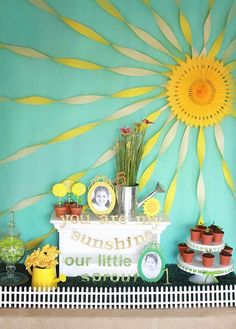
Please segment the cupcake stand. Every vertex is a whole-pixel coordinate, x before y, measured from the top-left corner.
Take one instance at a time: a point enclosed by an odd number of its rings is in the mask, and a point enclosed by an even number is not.
[[[184,262],[180,254],[178,254],[177,259],[177,266],[182,270],[189,273],[193,274],[189,279],[189,281],[198,284],[207,284],[216,283],[217,281],[215,277],[218,276],[222,276],[227,274],[233,271],[233,264],[231,263],[226,266],[220,265],[220,259],[219,252],[224,248],[225,244],[223,243],[217,244],[213,242],[209,245],[205,245],[200,242],[193,242],[189,237],[186,242],[188,247],[195,251],[193,262],[191,264]],[[214,254],[215,257],[214,262],[212,267],[204,267],[202,261],[202,253],[209,253],[207,252]]]

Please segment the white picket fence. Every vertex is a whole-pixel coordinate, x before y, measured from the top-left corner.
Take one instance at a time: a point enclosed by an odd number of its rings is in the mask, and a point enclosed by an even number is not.
[[[89,309],[146,309],[169,308],[232,307],[236,307],[236,285],[227,285],[223,286],[217,285],[202,286],[174,287],[170,286],[160,287],[115,287],[111,288],[103,287],[86,287],[60,288],[49,291],[45,289],[38,291],[32,289],[28,287],[0,287],[0,307],[5,308],[66,308]]]

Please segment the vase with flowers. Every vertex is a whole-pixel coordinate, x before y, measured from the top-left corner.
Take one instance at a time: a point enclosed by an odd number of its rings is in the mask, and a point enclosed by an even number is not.
[[[143,154],[144,148],[144,144],[145,136],[147,125],[152,123],[145,118],[142,122],[137,123],[136,122],[132,128],[125,128],[127,127],[120,128],[120,135],[115,147],[116,151],[115,162],[116,160],[116,186],[117,208],[117,213],[126,217],[134,217],[136,214],[137,203],[138,183],[137,181],[138,171],[141,161]]]
[[[38,287],[56,288],[59,281],[66,282],[66,276],[62,274],[57,279],[56,274],[56,266],[58,263],[57,258],[60,252],[55,246],[46,245],[41,249],[39,248],[28,255],[24,263],[27,270],[32,276],[32,287],[40,288]]]

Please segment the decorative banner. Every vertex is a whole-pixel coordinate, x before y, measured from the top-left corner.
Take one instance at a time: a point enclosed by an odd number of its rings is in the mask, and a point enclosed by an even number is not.
[[[190,26],[187,19],[186,18],[183,14],[184,13],[180,12],[180,26],[184,36],[189,45],[192,45],[192,35]]]
[[[39,149],[47,145],[60,142],[63,142],[88,132],[103,123],[113,121],[132,114],[141,109],[146,105],[152,102],[158,98],[158,97],[154,97],[144,100],[142,100],[127,106],[116,112],[110,116],[101,121],[86,124],[77,128],[72,129],[67,131],[56,137],[55,137],[46,143],[36,145],[24,148],[12,155],[0,160],[0,164],[6,163],[11,161],[15,161],[19,159],[29,155],[33,153]]]
[[[211,31],[211,23],[212,25],[211,18],[211,11],[214,1],[209,1],[208,10],[208,14],[206,18],[204,23],[203,34],[204,45],[202,50],[201,55],[207,55],[207,50],[206,46],[209,39],[209,38]]]
[[[153,102],[164,98],[159,110],[147,117],[153,117],[157,119],[161,113],[171,113],[174,123],[167,126],[170,114],[161,128],[154,126],[153,136],[146,143],[144,158],[150,154],[152,162],[144,171],[140,180],[140,187],[143,188],[151,179],[159,158],[173,143],[181,126],[186,128],[185,132],[195,126],[199,131],[197,146],[197,153],[200,169],[197,186],[197,199],[202,212],[205,202],[205,189],[202,168],[205,157],[205,128],[219,125],[225,118],[236,115],[233,106],[235,98],[235,84],[232,73],[235,69],[236,62],[233,55],[235,40],[227,41],[224,37],[227,30],[226,26],[232,19],[234,3],[231,7],[223,29],[210,45],[209,42],[212,26],[211,20],[213,1],[209,1],[209,6],[202,29],[204,43],[201,57],[196,55],[202,49],[194,49],[191,27],[192,21],[180,11],[178,12],[181,30],[192,51],[192,55],[181,54],[181,48],[171,23],[168,23],[165,17],[161,17],[151,6],[148,0],[143,1],[149,14],[153,16],[158,27],[157,31],[152,32],[151,28],[136,25],[128,20],[129,14],[120,5],[118,10],[109,0],[97,0],[101,15],[110,15],[109,19],[115,18],[138,38],[142,51],[126,47],[127,43],[117,45],[109,33],[109,40],[101,33],[89,26],[58,13],[43,0],[29,0],[29,2],[41,10],[59,19],[61,23],[88,39],[99,43],[105,51],[109,48],[125,61],[126,57],[138,62],[138,67],[130,66],[110,67],[106,64],[101,65],[98,56],[95,63],[85,58],[60,57],[56,53],[52,56],[31,48],[5,44],[0,44],[0,51],[10,51],[20,56],[28,58],[33,58],[37,61],[46,60],[60,63],[73,70],[106,70],[109,74],[116,73],[124,75],[130,82],[129,88],[116,90],[112,95],[96,95],[92,93],[70,97],[59,101],[38,95],[30,95],[20,98],[15,98],[14,101],[21,104],[38,105],[46,105],[50,108],[51,103],[58,102],[63,102],[67,104],[85,104],[109,97],[114,98],[123,98],[124,103],[123,107],[100,121],[88,122],[81,127],[76,126],[56,136],[45,143],[30,145],[1,160],[0,164],[5,164],[26,157],[44,147],[54,143],[64,142],[89,132],[104,123],[110,124],[113,120],[123,119],[137,112],[148,111],[148,106]],[[187,153],[188,143],[188,137],[187,132],[183,139],[179,150],[178,163],[166,196],[166,209],[170,210],[173,204],[178,178],[178,172],[182,166]],[[223,174],[229,188],[235,193],[235,189],[232,176],[224,158],[224,148],[222,142],[224,138],[222,128],[215,128],[216,143],[221,156]],[[77,180],[87,174],[89,170],[110,160],[114,155],[113,150],[109,150],[90,168],[72,175],[67,179]],[[12,208],[17,210],[33,204],[45,195],[37,195],[21,201]],[[161,35],[160,42],[157,36],[161,32],[176,49],[177,59],[164,43]],[[163,78],[165,82],[160,87],[156,87],[153,83],[148,81],[150,75],[153,80],[152,75]],[[144,75],[148,82],[143,85],[137,86],[132,77]],[[151,54],[145,44],[163,53],[161,62],[158,57],[158,52],[152,51]],[[160,137],[164,139],[158,154],[155,147]],[[11,97],[0,97],[0,102],[9,101]],[[133,102],[131,97],[140,97],[139,101]],[[153,97],[144,98],[149,92]],[[223,45],[225,49],[224,54],[221,50]],[[127,97],[129,102],[125,103]]]
[[[236,196],[235,191],[235,186],[233,180],[232,175],[225,160],[224,159],[224,136],[222,128],[220,124],[219,125],[215,125],[214,128],[215,137],[218,149],[220,153],[222,161],[222,169],[225,180],[227,184],[235,196]]]
[[[166,196],[164,203],[164,213],[169,214],[173,204],[176,192],[177,184],[177,180],[180,170],[182,167],[186,157],[188,149],[189,141],[189,139],[190,127],[186,127],[182,140],[179,151],[177,166],[177,167],[176,171],[167,191]]]
[[[167,133],[162,143],[159,151],[158,156],[144,171],[140,178],[139,185],[139,190],[141,190],[145,187],[149,180],[152,175],[155,168],[158,160],[161,155],[167,150],[173,141],[176,135],[178,129],[179,123],[177,120]]]
[[[200,170],[197,185],[197,197],[200,209],[200,216],[198,220],[198,224],[200,225],[204,224],[204,220],[202,215],[203,207],[204,209],[205,197],[205,186],[203,177],[202,172],[203,163],[205,155],[205,138],[203,128],[200,128],[199,130],[197,144],[197,154],[199,162]]]

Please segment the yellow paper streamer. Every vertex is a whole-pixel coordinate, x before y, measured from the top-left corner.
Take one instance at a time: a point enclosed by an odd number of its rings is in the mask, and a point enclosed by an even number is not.
[[[44,193],[42,194],[36,195],[32,197],[25,199],[22,200],[18,202],[18,203],[11,207],[5,210],[0,212],[0,216],[4,215],[5,213],[13,211],[13,212],[18,211],[25,208],[30,206],[44,198],[47,194],[48,193]]]
[[[231,57],[234,53],[236,48],[236,39],[233,39],[228,46],[225,51],[223,55],[223,60],[226,61],[227,61],[227,59]],[[232,60],[233,62],[233,59]]]
[[[94,63],[77,59],[69,58],[55,58],[54,60],[59,63],[61,64],[75,68],[81,69],[92,70],[96,70],[103,69],[103,67]]]
[[[185,38],[190,46],[191,44],[192,46],[192,38],[191,29],[189,24],[187,20],[184,15],[180,12],[180,23],[181,29]]]
[[[49,144],[63,142],[67,140],[71,139],[88,132],[89,131],[90,131],[99,125],[100,122],[94,122],[70,130],[54,138],[47,143]]]
[[[61,16],[59,17],[69,26],[74,30],[77,32],[78,32],[86,37],[96,41],[103,44],[107,45],[111,44],[110,43],[96,32],[90,28],[78,22],[68,18]]]
[[[204,158],[205,154],[205,139],[204,132],[203,128],[200,128],[199,131],[197,143],[197,151],[199,163],[200,164],[200,168],[202,168]]]
[[[221,157],[222,163],[222,169],[225,180],[228,186],[234,195],[235,195],[235,187],[232,175],[228,166],[224,158],[224,136],[221,125],[220,124],[215,126],[214,125],[214,130],[216,143]]]
[[[30,96],[32,97],[27,97],[16,99],[15,102],[28,105],[46,105],[52,103],[54,103],[54,100],[38,96]]]
[[[201,55],[205,55],[205,56],[207,55],[207,51],[206,46],[209,39],[211,28],[211,18],[210,13],[209,13],[205,21],[204,25],[204,29],[203,33],[204,37],[204,46],[202,50]]]
[[[172,113],[168,118],[156,133],[148,140],[147,141],[144,146],[144,150],[142,158],[143,159],[150,153],[158,141],[161,134],[164,129],[169,123],[173,118],[173,117]],[[152,121],[149,119],[148,119],[148,120]]]
[[[96,0],[97,3],[108,13],[119,20],[125,22],[125,19],[124,18],[118,10],[107,0]]]
[[[172,207],[175,197],[177,187],[177,183],[179,172],[181,168],[182,167],[187,154],[189,142],[189,139],[190,127],[187,126],[183,135],[183,136],[180,147],[179,152],[178,158],[176,171],[173,177],[168,189],[166,193],[166,197],[164,203],[164,207],[163,205],[164,210],[167,214],[169,213]]]
[[[68,26],[77,32],[84,36],[88,38],[96,41],[103,44],[107,45],[111,44],[107,40],[97,33],[97,32],[83,24],[58,14],[55,10],[50,7],[42,0],[28,0],[30,3],[34,5],[40,9],[58,17],[61,20]]]
[[[7,44],[0,44],[0,47],[4,48],[17,54],[20,55],[32,58],[41,59],[50,59],[50,57],[46,55],[31,48],[22,47],[9,45]]]
[[[146,185],[150,179],[152,175],[156,165],[159,158],[169,147],[173,141],[176,135],[179,123],[180,122],[175,122],[175,124],[170,128],[165,137],[161,145],[159,153],[157,157],[144,171],[140,178],[139,185],[139,190],[141,191]],[[154,145],[150,146],[153,147],[153,146]]]
[[[165,53],[172,56],[164,46],[156,39],[151,35],[140,28],[132,24],[128,23],[129,28],[143,41],[147,44],[153,48]]]
[[[157,24],[161,30],[163,34],[169,41],[173,46],[182,52],[182,49],[174,33],[170,27],[165,21],[165,20],[158,15],[153,9],[152,12],[157,23]]]
[[[224,29],[215,40],[210,50],[209,49],[208,56],[211,57],[215,57],[218,53],[222,45],[224,34]]]
[[[150,121],[151,122],[155,122],[159,117],[168,107],[168,105],[165,105],[163,106],[159,109],[156,111],[155,111],[147,116],[146,119]]]
[[[226,66],[232,73],[236,68],[236,60],[233,61],[226,65]]]
[[[155,89],[156,89],[156,86],[151,86],[149,87],[139,87],[126,89],[116,93],[112,94],[112,97],[120,98],[135,97],[143,95],[150,92]]]
[[[76,96],[65,99],[60,102],[62,102],[68,104],[76,104],[74,105],[80,104],[84,104],[91,103],[97,101],[98,101],[105,98],[105,96],[99,95],[86,95],[82,96]]]
[[[22,149],[18,151],[12,155],[9,156],[0,160],[0,164],[9,163],[7,162],[15,161],[30,155],[31,154],[46,146],[46,144],[38,144],[36,145],[30,146]]]
[[[235,118],[236,118],[236,110],[232,110],[230,113],[231,116]]]
[[[234,182],[233,181],[232,176],[228,167],[227,164],[223,158],[222,161],[222,167],[224,176],[226,181],[232,192],[236,191],[235,190]]]
[[[200,222],[200,221],[204,223],[204,221],[202,213],[204,207],[205,199],[205,186],[203,177],[202,172],[202,168],[205,155],[205,140],[204,131],[202,127],[199,130],[197,142],[197,154],[199,162],[200,168],[200,170],[197,185],[197,196],[198,202],[200,209],[200,215],[198,221],[199,224]]]
[[[27,1],[34,5],[40,9],[53,15],[56,15],[57,17],[57,13],[42,0],[29,0]]]
[[[112,68],[107,68],[107,70],[123,75],[130,76],[144,76],[155,75],[158,73],[155,71],[139,68],[125,67],[114,67]]]
[[[168,149],[174,140],[176,136],[180,123],[179,121],[176,121],[173,125],[168,131],[162,143],[160,148],[159,155],[160,156]]]
[[[100,166],[109,161],[114,157],[115,153],[114,149],[108,149],[102,156],[98,158],[96,162],[89,168],[88,169],[74,174],[70,176],[63,179],[62,182],[66,180],[71,180],[75,182],[80,180],[81,178],[87,174],[89,170],[93,169]],[[17,211],[28,207],[36,203],[42,199],[50,193],[50,191],[42,194],[33,196],[26,199],[22,200],[15,205],[8,209],[0,212],[0,216],[4,215],[7,212],[13,211]]]
[[[163,208],[165,213],[168,215],[172,207],[175,196],[177,184],[177,172],[174,176],[174,177],[171,182],[170,186],[167,192],[167,196],[166,196]]]
[[[117,45],[113,45],[114,50],[115,49],[124,55],[128,57],[143,63],[154,65],[161,65],[161,63],[155,59],[136,50],[130,48],[118,46]]]
[[[203,36],[204,44],[203,48],[201,52],[201,55],[207,55],[207,51],[206,46],[209,39],[210,34],[211,30],[211,17],[210,13],[212,8],[214,4],[214,0],[209,0],[208,3],[208,14],[206,18],[204,23]]]
[[[29,147],[24,148],[16,152],[16,153],[1,160],[0,159],[0,164],[7,163],[11,161],[14,161],[27,156],[33,153],[39,149],[53,143],[63,142],[68,140],[79,136],[90,131],[98,126],[103,123],[113,121],[132,114],[139,110],[159,97],[160,96],[156,96],[148,99],[139,101],[123,108],[119,110],[110,116],[101,121],[89,123],[79,127],[71,129],[55,137],[47,142],[48,143],[34,145]]]
[[[158,159],[156,158],[145,170],[141,176],[139,182],[139,191],[141,191],[146,185],[150,179],[157,164]]]

